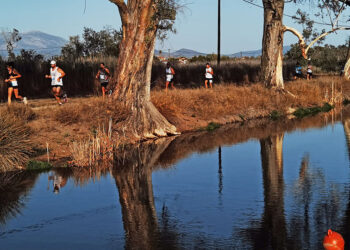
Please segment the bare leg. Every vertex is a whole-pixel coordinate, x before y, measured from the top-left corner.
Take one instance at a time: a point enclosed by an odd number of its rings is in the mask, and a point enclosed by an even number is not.
[[[105,99],[105,95],[106,89],[103,85],[102,88],[102,93],[103,99]]]
[[[59,87],[54,87],[53,89],[53,93],[56,100],[59,104],[63,104],[62,103],[59,96],[60,94],[60,92],[61,88]]]
[[[209,81],[210,85],[210,88],[213,88],[212,81]]]
[[[170,82],[166,81],[166,88],[165,89],[167,93],[169,83]]]
[[[13,89],[11,86],[9,89],[8,87],[8,105],[11,105],[11,100]]]
[[[18,89],[13,89],[13,91],[15,95],[16,99],[20,99],[22,102],[23,98],[23,97],[18,94]]]
[[[205,80],[205,88],[208,88],[207,84],[208,80]]]
[[[171,84],[172,89],[177,89],[174,87],[174,83],[172,81]]]

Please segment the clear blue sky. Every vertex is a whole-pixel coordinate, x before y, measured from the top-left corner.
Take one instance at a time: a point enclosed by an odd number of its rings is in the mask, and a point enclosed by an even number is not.
[[[107,25],[120,29],[120,20],[117,7],[107,0],[87,0],[86,11],[84,15],[84,0],[61,0],[57,1],[39,0],[12,0],[2,2],[0,12],[0,28],[16,28],[23,32],[37,30],[68,39],[69,36],[81,34],[84,26],[99,30]],[[163,43],[158,43],[157,48],[165,51],[183,48],[193,49],[201,52],[210,53],[216,51],[217,17],[217,0],[181,0],[187,5],[178,17],[176,25],[177,33],[172,35]],[[222,0],[222,53],[231,53],[248,50],[260,49],[263,29],[263,10],[248,4],[240,0]],[[327,43],[334,44],[342,44],[349,35],[350,31],[344,31],[338,35],[334,35],[327,39]],[[298,7],[307,10],[312,10],[314,6],[302,5],[296,7],[292,4],[287,4],[285,10],[286,14],[294,14]],[[296,37],[286,33],[285,40],[285,45],[297,42]],[[284,17],[284,24],[300,28],[290,18]],[[256,0],[256,4],[261,4],[261,0]]]

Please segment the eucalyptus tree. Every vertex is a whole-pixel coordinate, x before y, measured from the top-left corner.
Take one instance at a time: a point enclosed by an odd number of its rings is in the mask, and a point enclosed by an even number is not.
[[[131,134],[138,139],[151,138],[157,136],[164,136],[177,133],[176,127],[169,123],[166,119],[151,102],[150,95],[151,72],[157,33],[160,38],[166,37],[166,31],[173,30],[173,27],[177,12],[178,5],[175,0],[108,0],[117,5],[120,14],[122,26],[122,39],[120,45],[120,52],[117,63],[114,80],[117,83],[115,88],[114,97],[115,101],[122,104],[128,113],[127,118],[119,124],[127,129]]]
[[[285,26],[283,23],[284,9],[285,2],[297,2],[297,0],[262,0],[264,9],[264,30],[262,46],[261,71],[261,79],[264,83],[266,87],[272,87],[280,89],[284,89],[284,84],[282,71],[283,63],[283,43],[284,33],[288,31],[291,32],[298,37],[300,46],[303,56],[307,59],[307,54],[311,46],[325,37],[330,34],[340,30],[346,30],[350,28],[339,25],[339,18],[344,12],[347,6],[346,1],[334,0],[315,0],[314,2],[319,10],[317,15],[323,19],[329,18],[330,30],[323,30],[319,33],[314,33],[314,36],[309,45],[307,45],[303,34],[294,28]],[[310,29],[315,22],[306,18],[308,15],[304,12],[299,12],[299,19],[301,24],[305,24]],[[311,34],[308,34],[309,38]],[[300,0],[299,2],[304,2]]]

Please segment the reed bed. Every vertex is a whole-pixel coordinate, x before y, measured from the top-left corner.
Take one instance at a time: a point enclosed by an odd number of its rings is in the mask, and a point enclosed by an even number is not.
[[[30,156],[33,152],[33,146],[30,140],[30,130],[23,121],[8,113],[0,110],[0,172],[10,171],[25,167],[26,164]]]
[[[96,95],[100,93],[100,85],[95,76],[99,68],[99,64],[103,61],[110,70],[113,77],[117,62],[117,58],[113,57],[106,57],[102,58],[96,57],[94,58],[81,58],[74,61],[57,61],[57,65],[65,71],[66,75],[63,80],[64,86],[64,91],[70,96],[77,96]],[[48,61],[35,61],[17,60],[14,67],[23,75],[19,80],[19,91],[22,96],[26,96],[30,98],[42,98],[51,96],[51,85],[50,80],[43,77],[49,73],[50,66]],[[215,83],[233,83],[238,84],[252,82],[257,82],[259,79],[260,63],[256,60],[248,60],[244,61],[231,61],[223,62],[219,69],[213,64]],[[204,79],[205,63],[200,63],[196,62],[183,65],[178,64],[174,66],[176,72],[175,81],[175,85],[180,88],[192,88],[202,86]],[[163,86],[165,79],[165,65],[161,63],[154,63],[152,70],[151,88],[157,88]],[[7,75],[6,71],[5,62],[0,61],[0,101],[7,101],[7,86],[3,81]],[[287,62],[284,66],[284,78],[290,79],[295,66]]]
[[[107,131],[103,126],[98,128],[94,136],[85,141],[73,142],[71,146],[71,154],[73,159],[71,163],[72,165],[77,166],[84,167],[96,165],[99,161],[111,161],[113,158],[113,153],[115,144],[112,138],[112,119],[110,119]]]

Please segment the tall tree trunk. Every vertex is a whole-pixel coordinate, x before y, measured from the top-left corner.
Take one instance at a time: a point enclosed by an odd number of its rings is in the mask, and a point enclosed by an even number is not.
[[[146,138],[151,138],[157,136],[165,136],[169,134],[176,134],[176,128],[168,122],[164,116],[155,108],[150,99],[150,91],[151,73],[158,22],[157,17],[157,6],[154,0],[128,0],[126,5],[123,0],[109,0],[118,5],[122,21],[123,29],[123,38],[120,47],[120,53],[117,64],[115,77],[116,87],[114,97],[117,102],[124,104],[126,109],[130,114],[123,125],[136,137],[141,139]]]
[[[264,30],[262,46],[261,71],[261,81],[263,81],[266,87],[284,88],[283,75],[283,37],[284,33],[283,20],[284,4],[284,0],[263,0],[264,10]]]
[[[283,169],[283,142],[284,134],[269,136],[268,138],[260,140],[261,150],[261,157],[263,174],[264,192],[264,200],[265,204],[264,213],[263,226],[265,237],[265,244],[270,244],[272,249],[286,249],[287,233],[284,206],[284,192]]]

